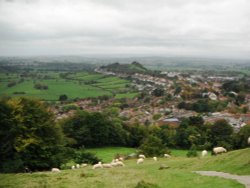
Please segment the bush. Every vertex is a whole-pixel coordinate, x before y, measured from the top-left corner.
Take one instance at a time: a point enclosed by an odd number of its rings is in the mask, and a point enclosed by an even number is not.
[[[82,163],[95,164],[97,163],[102,160],[100,159],[94,154],[90,152],[88,152],[85,150],[79,150],[75,152],[74,161],[74,162],[80,164]]]
[[[136,186],[134,187],[137,188],[159,188],[159,186],[155,184],[146,182],[142,180],[143,181],[138,182]]]
[[[193,144],[187,154],[187,157],[197,157],[198,155],[196,148],[197,147]]]
[[[143,143],[139,148],[140,152],[146,155],[147,156],[160,156],[167,152],[167,148],[166,147],[162,142],[162,140],[152,135],[150,135],[146,140],[145,139]]]

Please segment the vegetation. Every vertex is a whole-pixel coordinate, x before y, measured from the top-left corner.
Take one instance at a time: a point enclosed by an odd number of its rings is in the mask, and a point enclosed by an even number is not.
[[[247,149],[235,151],[219,156],[209,156],[203,159],[195,158],[178,157],[170,159],[165,159],[161,158],[157,163],[151,159],[146,159],[143,165],[136,165],[136,160],[129,160],[125,161],[126,166],[122,168],[92,170],[90,166],[83,169],[75,170],[64,170],[60,173],[54,174],[50,172],[42,172],[30,174],[0,174],[0,186],[3,187],[49,187],[88,187],[118,187],[116,186],[132,188],[141,185],[146,186],[151,185],[162,188],[167,187],[200,187],[212,187],[243,188],[244,186],[234,180],[230,180],[221,178],[202,176],[192,172],[198,170],[215,170],[233,173],[244,174],[250,174],[250,169],[246,166],[250,151]],[[161,164],[167,164],[170,168],[163,171],[158,169]]]

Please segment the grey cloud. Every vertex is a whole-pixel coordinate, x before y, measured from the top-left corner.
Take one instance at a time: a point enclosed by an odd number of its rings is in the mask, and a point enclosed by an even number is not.
[[[129,53],[134,54],[138,53],[143,54],[162,55],[196,55],[230,57],[239,57],[250,58],[250,2],[247,0],[188,0],[142,0],[138,1],[130,0],[56,0],[52,1],[48,0],[0,0],[0,55],[23,55],[38,55],[47,53],[51,55],[74,53],[80,55],[85,53],[98,54]]]

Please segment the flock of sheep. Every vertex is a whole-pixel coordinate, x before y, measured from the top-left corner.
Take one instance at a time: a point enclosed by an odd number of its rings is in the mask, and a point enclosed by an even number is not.
[[[105,168],[121,167],[123,167],[126,165],[122,162],[124,161],[123,157],[119,157],[121,158],[111,160],[111,163],[106,163],[102,164],[102,162],[98,162],[98,163],[93,165],[92,169]],[[215,155],[223,153],[225,153],[228,151],[223,147],[215,147],[214,149],[213,147],[213,152]],[[146,158],[145,155],[141,154],[139,156],[138,154],[137,164],[141,164],[143,163],[145,158]],[[77,164],[73,166],[72,165],[71,169],[75,169],[82,168],[86,167],[88,164],[80,164],[82,165]],[[208,153],[208,151],[207,150],[203,150],[201,153],[201,157],[205,157]],[[52,168],[51,172],[60,172],[60,169],[56,168]],[[169,158],[172,157],[168,154],[164,154],[165,159],[166,158]],[[154,162],[155,161],[158,161],[157,157],[153,157]],[[250,136],[247,141],[250,146]]]

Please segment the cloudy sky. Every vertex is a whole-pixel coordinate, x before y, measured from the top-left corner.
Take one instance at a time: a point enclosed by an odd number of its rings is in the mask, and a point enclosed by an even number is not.
[[[250,58],[250,0],[136,0],[26,0],[0,0],[0,56],[23,55],[86,55],[93,54],[106,55],[152,55],[175,56],[222,57],[243,58]]]

